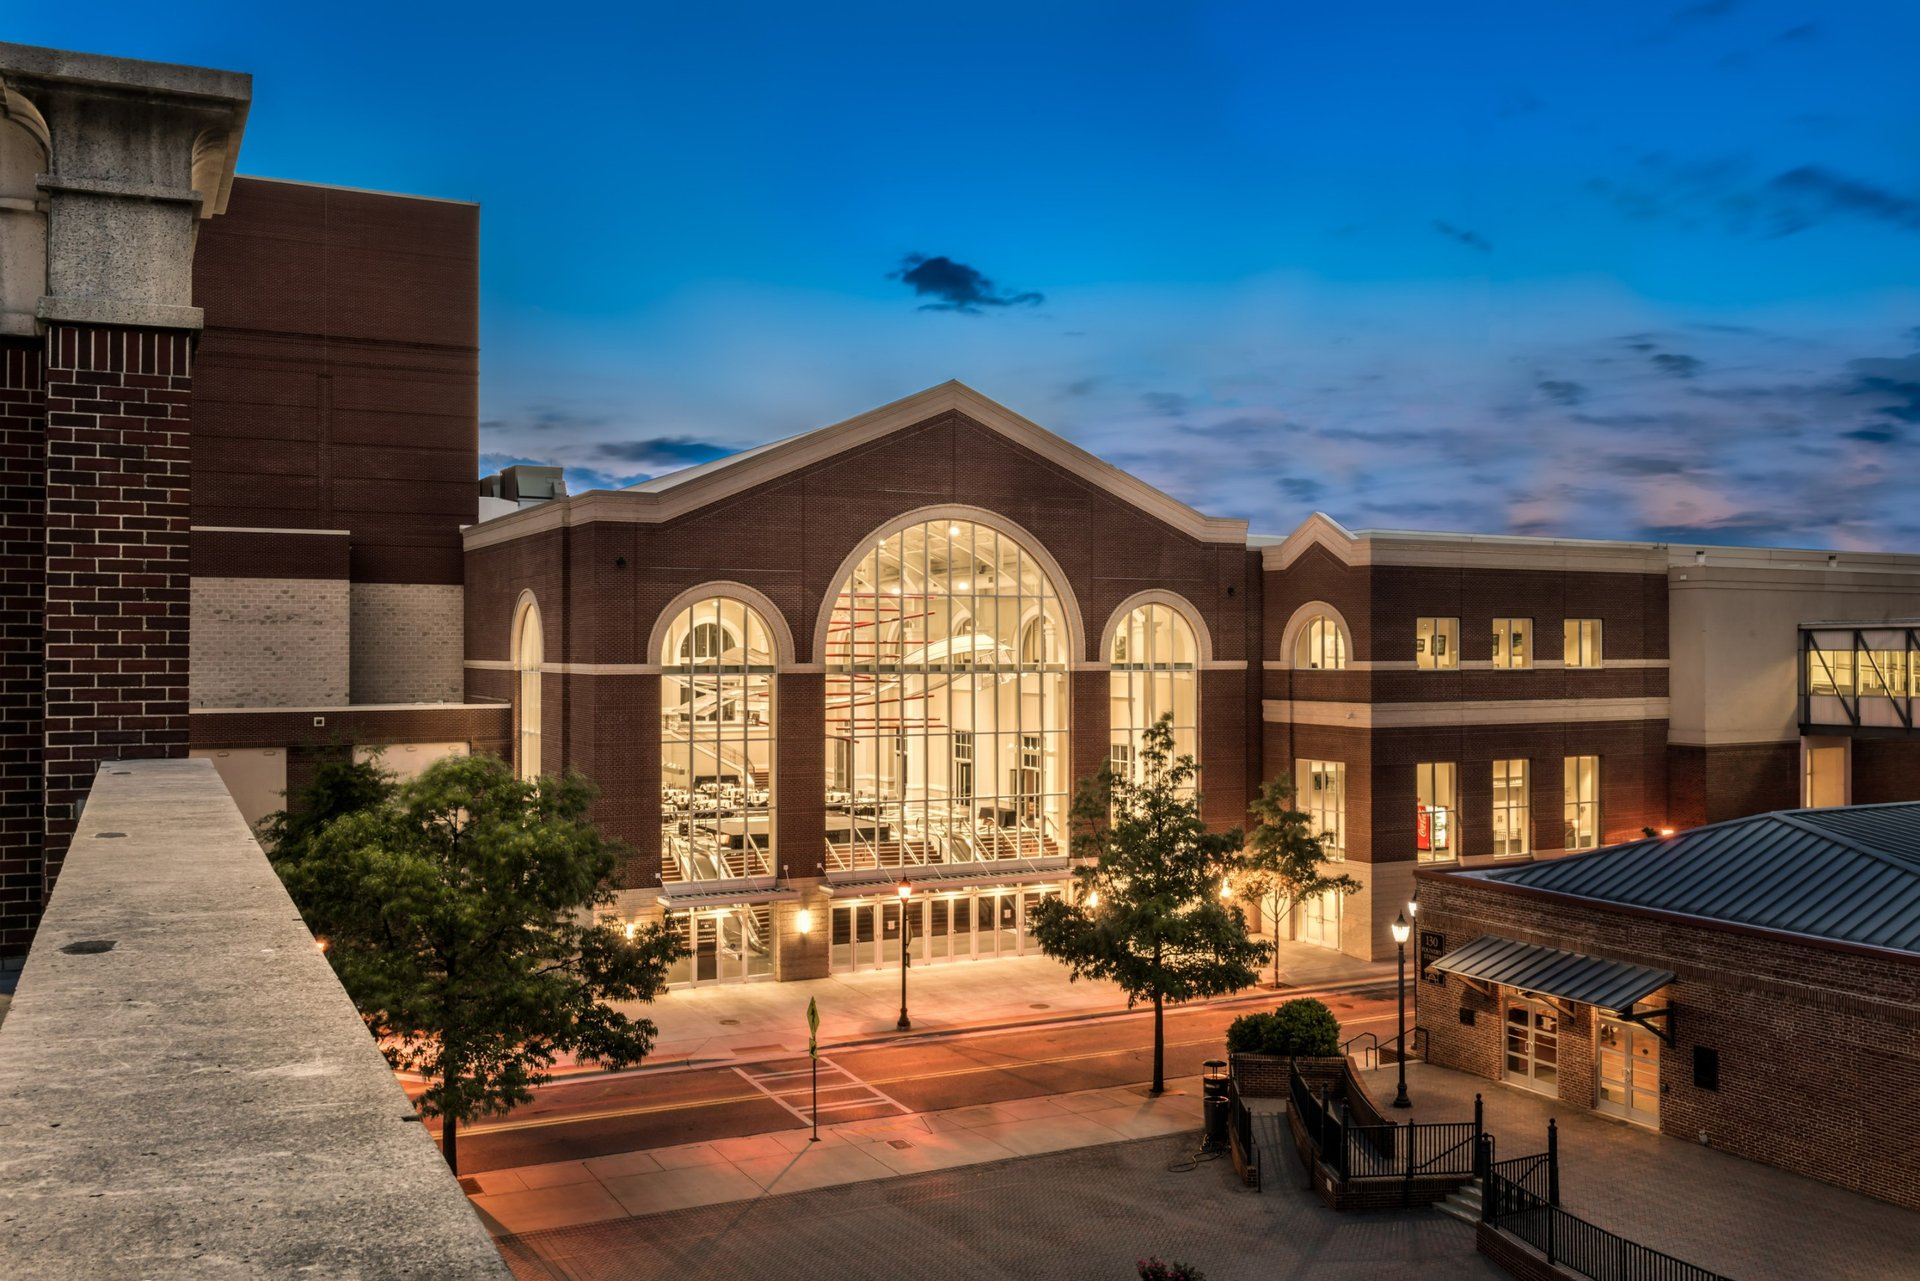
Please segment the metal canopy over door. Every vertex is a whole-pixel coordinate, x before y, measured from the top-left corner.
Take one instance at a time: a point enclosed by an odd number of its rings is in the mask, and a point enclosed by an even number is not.
[[[1646,1026],[1603,1016],[1597,1020],[1598,1110],[1655,1128],[1659,1127],[1660,1072],[1660,1045],[1658,1036]]]
[[[1510,998],[1505,1005],[1505,1025],[1504,1079],[1550,1095],[1558,1096],[1558,1065],[1559,1013],[1547,1004],[1523,998]]]

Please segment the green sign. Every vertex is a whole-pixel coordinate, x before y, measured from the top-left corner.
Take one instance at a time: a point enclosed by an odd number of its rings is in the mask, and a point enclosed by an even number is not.
[[[809,1055],[817,1059],[817,1034],[819,1026],[819,1017],[815,998],[810,998],[807,1013],[807,1020],[809,1028]]]

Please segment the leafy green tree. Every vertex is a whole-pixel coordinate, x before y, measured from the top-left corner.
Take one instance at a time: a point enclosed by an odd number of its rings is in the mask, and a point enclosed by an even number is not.
[[[1074,855],[1091,862],[1074,873],[1083,890],[1079,904],[1048,898],[1031,910],[1031,931],[1045,953],[1066,963],[1072,976],[1111,980],[1127,994],[1130,1005],[1150,999],[1154,1010],[1152,1093],[1164,1092],[1164,1004],[1234,992],[1258,981],[1253,966],[1265,958],[1267,945],[1251,939],[1243,910],[1220,893],[1243,844],[1241,831],[1210,832],[1201,818],[1201,801],[1193,786],[1198,771],[1192,756],[1175,757],[1170,715],[1145,731],[1138,777],[1114,774],[1109,763],[1095,779],[1082,781],[1072,809]]]
[[[442,1119],[443,1153],[456,1172],[459,1124],[527,1102],[561,1053],[615,1067],[631,1065],[650,1051],[656,1030],[650,1019],[630,1019],[606,1002],[649,1000],[663,987],[669,965],[684,951],[676,937],[658,925],[628,935],[615,924],[595,921],[593,909],[614,899],[610,878],[622,847],[602,836],[588,816],[595,789],[578,774],[524,781],[497,757],[480,755],[439,760],[383,802],[338,816],[297,844],[275,848],[275,864],[312,930],[327,941],[329,960],[394,1068],[417,1072],[428,1082],[420,1110]]]
[[[1288,776],[1267,782],[1251,808],[1257,822],[1248,838],[1249,848],[1234,878],[1237,892],[1266,906],[1276,941],[1280,925],[1296,906],[1324,894],[1348,895],[1361,889],[1360,883],[1348,874],[1332,872],[1325,834],[1315,830],[1311,816],[1294,805],[1295,790]],[[1274,986],[1281,984],[1278,947],[1273,950]]]
[[[339,754],[322,761],[306,784],[284,794],[288,808],[268,814],[256,827],[262,845],[278,859],[295,860],[303,854],[313,836],[337,818],[388,803],[396,788],[394,775],[385,769],[378,751],[365,760],[354,760],[350,751],[342,747]]]

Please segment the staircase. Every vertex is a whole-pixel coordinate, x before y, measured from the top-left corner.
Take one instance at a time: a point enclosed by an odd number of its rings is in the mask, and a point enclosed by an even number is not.
[[[1476,1178],[1463,1184],[1449,1197],[1434,1205],[1438,1211],[1472,1225],[1478,1224],[1482,1215],[1482,1181]]]

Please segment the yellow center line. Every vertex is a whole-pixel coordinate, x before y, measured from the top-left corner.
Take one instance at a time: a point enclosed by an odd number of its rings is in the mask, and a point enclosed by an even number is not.
[[[681,1102],[654,1104],[624,1108],[467,1126],[463,1133],[476,1135],[569,1125],[764,1100],[765,1096],[756,1092]],[[908,1074],[870,1080],[869,1084],[884,1086],[987,1072],[997,1072],[1122,1055],[1148,1053],[1145,1049],[1128,1048],[1103,1050],[1043,1058],[974,1065],[933,1072]],[[1173,1049],[1220,1044],[1220,1038],[1216,1036],[1197,1040],[1168,1042],[1166,1048]]]

